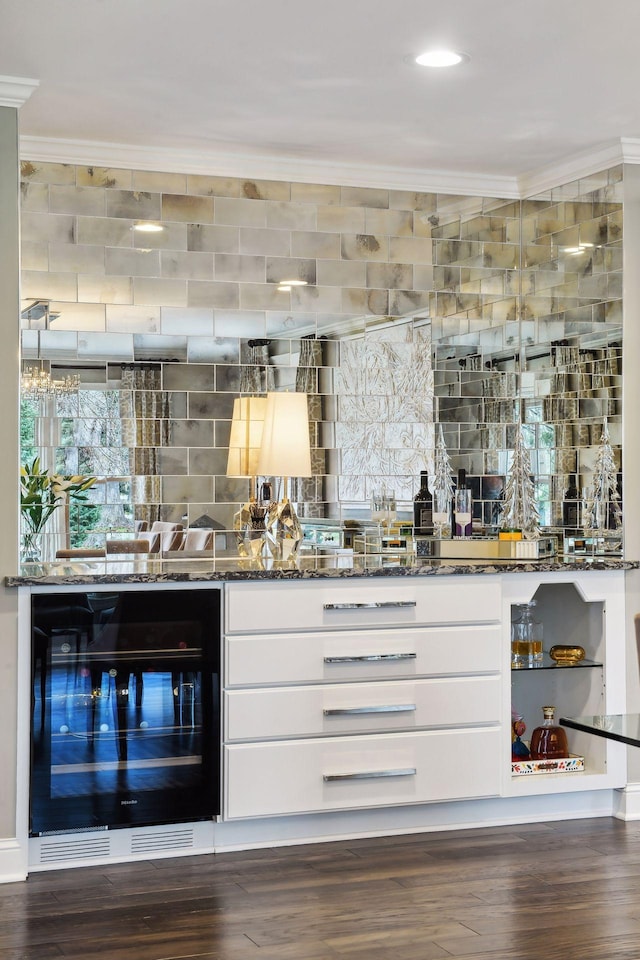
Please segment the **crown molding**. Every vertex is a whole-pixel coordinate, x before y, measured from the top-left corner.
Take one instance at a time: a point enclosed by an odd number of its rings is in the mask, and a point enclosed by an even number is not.
[[[19,109],[29,98],[34,91],[39,85],[39,81],[34,79],[4,76],[0,76],[0,106],[9,107]]]
[[[621,138],[589,150],[580,152],[567,157],[557,163],[530,172],[517,179],[521,198],[536,196],[546,191],[592,175],[622,163],[640,163],[640,140],[629,138]]]
[[[530,171],[521,176],[495,176],[435,170],[316,161],[287,157],[235,154],[189,149],[179,149],[71,139],[52,139],[25,135],[20,138],[20,156],[34,161],[189,174],[338,185],[510,199],[524,199],[602,171],[620,163],[640,164],[640,139],[622,138],[570,156],[559,162]],[[15,83],[31,85],[27,96],[38,86],[38,81],[16,80]],[[0,77],[0,98],[3,90],[3,82],[12,79]]]
[[[621,138],[620,142],[622,147],[623,161],[627,163],[636,164],[640,164],[640,139],[634,138]]]
[[[317,161],[287,157],[232,154],[191,149],[181,150],[104,142],[20,136],[20,153],[25,159],[47,162],[102,166],[116,168],[204,175],[365,187],[513,199],[519,197],[517,179],[513,177],[458,173],[444,171]]]

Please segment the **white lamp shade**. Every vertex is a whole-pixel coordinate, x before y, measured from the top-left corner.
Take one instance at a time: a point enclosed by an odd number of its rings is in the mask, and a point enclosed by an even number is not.
[[[260,451],[267,400],[263,397],[241,397],[234,400],[226,476],[231,477],[253,477],[259,475],[258,460]]]
[[[265,418],[260,455],[258,461],[258,474],[263,476],[306,477],[311,476],[310,439],[307,394],[296,392],[272,392],[267,394]]]

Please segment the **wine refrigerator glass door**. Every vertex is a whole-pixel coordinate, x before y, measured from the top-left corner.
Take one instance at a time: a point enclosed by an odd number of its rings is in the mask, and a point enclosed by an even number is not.
[[[219,755],[220,745],[219,696],[220,608],[219,589],[195,590],[135,591],[39,594],[32,598],[32,684],[31,835],[190,821],[215,817],[220,811]]]

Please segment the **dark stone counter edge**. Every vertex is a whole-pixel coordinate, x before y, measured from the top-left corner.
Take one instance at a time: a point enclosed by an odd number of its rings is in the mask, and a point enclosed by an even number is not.
[[[287,568],[266,570],[244,569],[181,571],[114,573],[87,572],[33,575],[13,575],[5,577],[5,586],[10,587],[33,586],[58,586],[80,584],[146,583],[150,584],[174,582],[218,582],[268,580],[297,580],[374,577],[414,577],[519,573],[576,572],[626,570],[639,569],[640,562],[613,558],[594,559],[588,558],[563,561],[480,561],[475,563],[443,561],[424,561],[407,566],[395,565],[368,568]]]

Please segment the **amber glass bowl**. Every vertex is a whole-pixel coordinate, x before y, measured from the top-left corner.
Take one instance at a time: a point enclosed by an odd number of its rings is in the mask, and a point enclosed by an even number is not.
[[[585,651],[583,647],[575,645],[553,645],[549,652],[550,657],[559,665],[565,666],[574,665],[584,659],[585,655]]]

